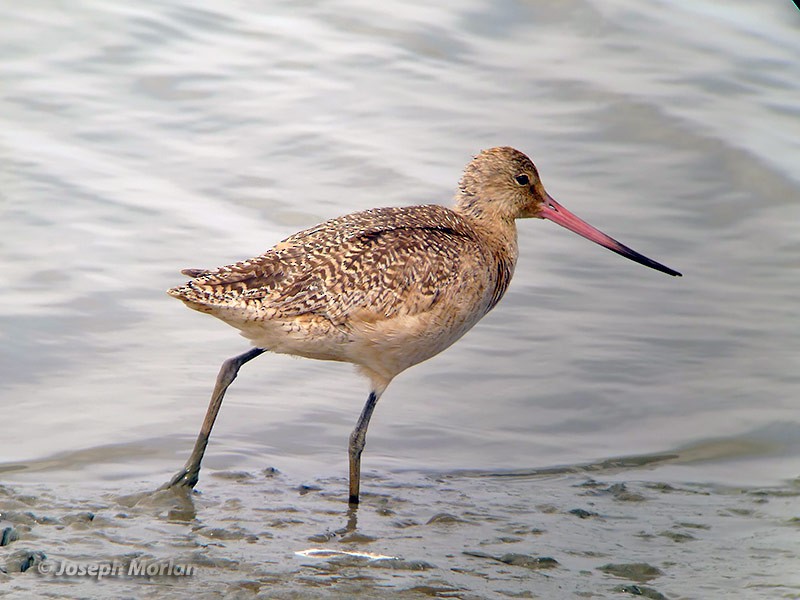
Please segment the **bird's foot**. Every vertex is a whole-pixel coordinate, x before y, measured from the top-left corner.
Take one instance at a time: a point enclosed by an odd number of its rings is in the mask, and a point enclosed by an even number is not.
[[[163,485],[161,489],[168,489],[181,488],[189,490],[193,489],[199,479],[199,469],[195,468],[190,468],[187,466],[182,469],[167,483]]]

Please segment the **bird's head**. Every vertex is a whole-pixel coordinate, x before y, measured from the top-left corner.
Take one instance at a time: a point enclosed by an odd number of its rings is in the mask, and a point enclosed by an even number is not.
[[[473,217],[508,220],[537,216],[540,205],[546,201],[547,195],[534,164],[525,154],[511,147],[499,147],[481,151],[466,167],[460,182],[456,205],[461,211]]]
[[[550,220],[592,241],[634,261],[659,271],[678,277],[680,273],[640,254],[603,233],[576,216],[559,204],[546,192],[534,164],[525,154],[511,147],[497,147],[482,151],[468,164],[461,179],[456,200],[456,210],[468,217],[483,221],[502,221],[509,222],[521,218],[537,218]]]

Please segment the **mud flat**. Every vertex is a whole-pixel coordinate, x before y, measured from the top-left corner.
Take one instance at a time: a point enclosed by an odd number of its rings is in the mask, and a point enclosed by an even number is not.
[[[207,473],[198,491],[189,495],[139,489],[81,488],[22,483],[0,486],[0,596],[67,598],[137,597],[214,598],[581,598],[619,598],[633,595],[648,598],[800,598],[800,481],[769,489],[668,483],[630,479],[631,473],[480,473],[374,473],[365,479],[366,493],[358,510],[347,508],[344,479],[324,479],[302,482],[268,468],[261,471]]]

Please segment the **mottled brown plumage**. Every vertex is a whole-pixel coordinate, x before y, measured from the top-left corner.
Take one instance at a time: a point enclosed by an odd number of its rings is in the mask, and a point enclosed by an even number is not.
[[[453,343],[499,302],[508,287],[517,258],[515,218],[520,217],[527,202],[508,202],[505,195],[518,196],[521,187],[512,180],[515,173],[536,173],[532,163],[522,154],[507,148],[486,152],[466,170],[454,209],[436,205],[373,209],[333,219],[287,238],[260,256],[218,269],[184,271],[194,279],[168,292],[196,310],[207,312],[237,328],[259,348],[306,357],[351,362],[359,366],[381,391],[401,371],[430,357]],[[501,171],[514,187],[496,186],[496,200],[486,183],[485,162],[497,179]]]
[[[223,396],[239,367],[265,350],[318,359],[355,363],[372,381],[372,392],[350,441],[350,502],[358,502],[360,458],[372,409],[390,381],[402,371],[437,354],[455,342],[500,301],[510,283],[518,255],[515,219],[529,217],[549,218],[635,260],[667,269],[608,238],[597,239],[564,219],[575,218],[546,194],[531,159],[511,147],[484,150],[466,167],[453,208],[431,205],[366,210],[331,220],[291,236],[256,258],[212,270],[190,269],[183,271],[192,280],[168,292],[196,310],[209,313],[240,330],[258,348],[223,364],[204,426],[186,469],[173,478],[172,485],[194,486],[210,430]]]

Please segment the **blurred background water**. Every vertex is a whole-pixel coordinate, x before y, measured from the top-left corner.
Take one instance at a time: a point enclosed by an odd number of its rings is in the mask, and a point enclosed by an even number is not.
[[[800,264],[800,62],[800,14],[790,2],[607,1],[320,2],[56,1],[0,5],[0,281],[0,461],[4,478],[91,482],[127,478],[163,481],[181,465],[194,442],[220,362],[248,347],[232,328],[183,307],[163,292],[183,280],[179,268],[218,266],[259,254],[286,236],[330,217],[375,206],[449,202],[464,164],[482,148],[512,144],[535,159],[550,194],[580,216],[633,248],[684,273],[678,280],[630,263],[544,221],[519,222],[521,257],[510,291],[497,309],[451,350],[399,376],[383,398],[373,419],[363,468],[369,470],[529,469],[664,452],[681,457],[654,471],[661,480],[771,484],[800,475],[798,268]],[[346,475],[346,440],[368,391],[349,366],[267,355],[246,366],[225,401],[205,462],[207,468],[243,469],[269,465],[299,476]]]

